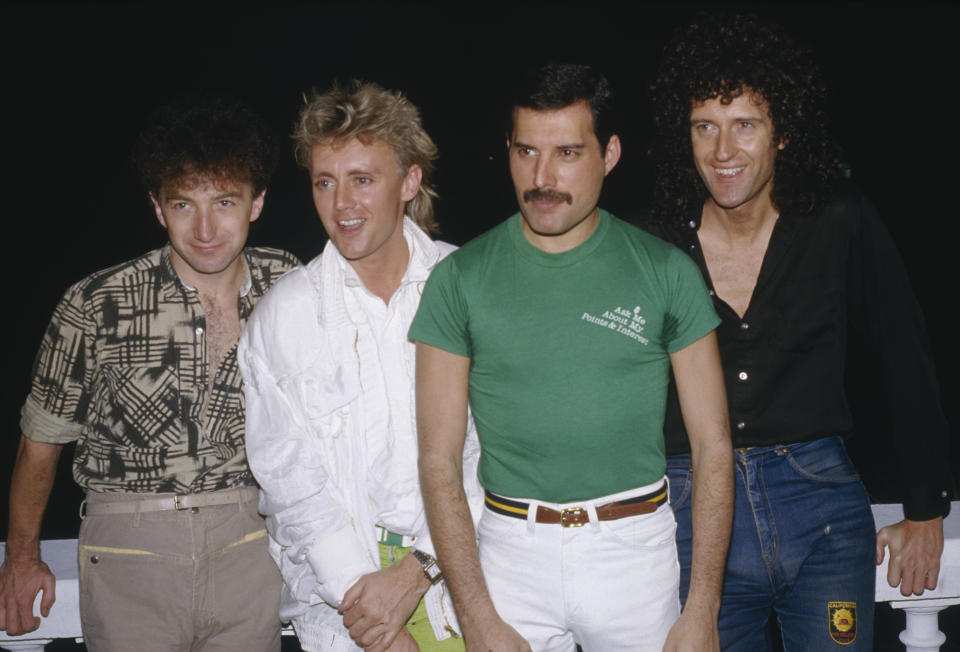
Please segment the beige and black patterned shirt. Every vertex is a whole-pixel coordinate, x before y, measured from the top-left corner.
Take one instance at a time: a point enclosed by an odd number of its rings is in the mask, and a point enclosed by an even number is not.
[[[196,291],[180,281],[170,261],[168,246],[121,265],[95,273],[71,287],[57,306],[35,361],[31,391],[22,410],[22,434],[34,441],[62,444],[77,440],[73,471],[76,481],[87,490],[107,492],[163,492],[192,493],[255,484],[247,464],[244,442],[244,396],[234,346],[221,362],[209,394],[205,313]],[[245,248],[246,277],[238,301],[241,326],[245,324],[255,304],[281,275],[299,263],[293,255],[278,249]]]

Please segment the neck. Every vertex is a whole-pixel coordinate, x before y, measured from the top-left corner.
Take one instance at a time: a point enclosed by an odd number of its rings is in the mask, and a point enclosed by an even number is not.
[[[408,266],[410,254],[405,238],[401,235],[398,240],[388,248],[384,248],[377,252],[379,256],[370,256],[360,259],[348,261],[355,271],[363,284],[371,293],[380,298],[388,305],[391,298],[399,287]]]
[[[194,270],[171,251],[171,262],[180,279],[186,284],[196,289],[202,296],[218,302],[224,300],[234,301],[239,295],[245,275],[244,265],[241,254],[226,268],[219,272],[210,274],[200,273]]]
[[[726,209],[717,205],[712,199],[707,199],[702,210],[700,231],[714,234],[730,240],[751,240],[768,235],[780,214],[769,200],[761,203],[751,203],[731,209]]]
[[[599,223],[599,210],[595,208],[583,219],[567,231],[557,234],[541,234],[533,230],[525,217],[521,215],[521,229],[524,236],[531,245],[547,253],[557,254],[572,250],[586,241],[593,233]]]

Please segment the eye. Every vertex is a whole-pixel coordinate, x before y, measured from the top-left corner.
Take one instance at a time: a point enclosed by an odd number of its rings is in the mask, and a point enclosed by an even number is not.
[[[534,149],[528,146],[519,145],[515,147],[518,155],[525,157],[530,156],[534,154]]]
[[[228,199],[224,199],[219,201],[219,205],[222,207],[226,208],[230,207],[234,205],[233,201]]]
[[[714,132],[715,128],[715,125],[708,123],[697,123],[693,125],[693,131],[699,134],[704,135],[708,135]]]
[[[356,178],[356,183],[359,185],[368,185],[373,183],[373,179],[365,176],[361,176]]]
[[[188,203],[186,202],[180,201],[174,203],[173,206],[176,210],[184,210],[188,207]]]
[[[332,182],[327,179],[319,179],[314,182],[314,186],[319,190],[326,190],[332,187]]]
[[[569,148],[565,148],[560,151],[561,155],[565,158],[572,158],[577,156],[579,152],[577,150]]]
[[[745,129],[750,128],[751,128],[755,125],[750,121],[740,121],[739,123],[739,127]]]

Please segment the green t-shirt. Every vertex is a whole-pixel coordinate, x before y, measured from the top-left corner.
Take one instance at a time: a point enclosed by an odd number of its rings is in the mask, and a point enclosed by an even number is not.
[[[482,448],[479,476],[485,488],[501,495],[562,503],[595,498],[655,482],[665,473],[663,426],[670,354],[708,334],[719,323],[699,271],[689,257],[670,245],[601,210],[598,227],[582,245],[562,254],[549,254],[531,245],[522,233],[519,213],[444,259],[430,275],[409,337],[470,359],[469,398]]]

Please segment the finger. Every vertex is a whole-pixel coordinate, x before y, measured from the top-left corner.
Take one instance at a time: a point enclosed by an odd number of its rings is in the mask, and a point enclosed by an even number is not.
[[[926,578],[926,582],[925,584],[926,588],[931,590],[936,589],[938,581],[940,561],[938,557],[930,566]]]
[[[386,629],[381,623],[368,629],[362,636],[354,639],[358,645],[366,649],[381,643],[386,632]],[[383,648],[387,647],[385,644]]]
[[[900,584],[900,591],[903,596],[908,596],[914,593],[914,583],[916,579],[916,572],[912,569],[905,569],[903,571]]]
[[[41,587],[43,594],[40,605],[40,610],[43,617],[48,617],[51,609],[56,600],[55,581],[53,577],[48,575],[42,580]]]
[[[878,565],[882,564],[885,556],[885,549],[888,542],[885,531],[881,530],[877,535],[876,544],[876,564]]]
[[[903,577],[900,561],[898,559],[896,555],[890,554],[887,576],[887,581],[890,586],[895,588],[900,584]]]

